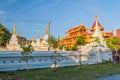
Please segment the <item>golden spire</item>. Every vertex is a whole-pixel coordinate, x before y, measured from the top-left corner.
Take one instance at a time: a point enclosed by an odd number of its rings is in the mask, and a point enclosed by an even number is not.
[[[14,24],[13,30],[13,34],[17,35],[16,29],[16,25]]]

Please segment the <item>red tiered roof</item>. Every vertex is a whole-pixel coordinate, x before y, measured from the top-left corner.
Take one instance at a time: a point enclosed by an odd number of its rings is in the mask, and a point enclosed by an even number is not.
[[[95,30],[96,25],[96,21],[97,21],[99,29],[102,31],[104,30],[104,28],[99,22],[97,18],[97,17],[96,15],[95,20],[90,30],[93,31]]]
[[[105,37],[112,37],[114,35],[113,32],[104,32],[103,35]]]

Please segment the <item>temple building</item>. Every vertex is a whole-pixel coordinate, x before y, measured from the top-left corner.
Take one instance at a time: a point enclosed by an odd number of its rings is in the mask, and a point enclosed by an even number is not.
[[[82,35],[86,37],[87,37],[87,35],[88,37],[88,29],[83,23],[82,25],[76,26],[70,29],[66,32],[67,36],[61,39],[60,44],[61,45],[65,46],[66,47],[74,46],[76,42],[77,38],[78,37]],[[86,41],[89,42],[89,40],[87,40],[87,38],[86,39]]]
[[[120,40],[120,29],[117,29],[117,36]]]
[[[85,37],[86,41],[86,43],[91,45],[91,46],[94,44],[90,44],[93,42],[93,38],[98,37],[100,41],[101,46],[102,45],[107,43],[105,43],[105,38],[108,38],[114,36],[113,31],[109,32],[103,32],[104,28],[100,23],[99,24],[98,18],[99,17],[95,16],[95,20],[91,28],[90,29],[90,33],[88,33],[88,28],[83,24],[79,26],[76,26],[70,29],[66,32],[67,36],[66,36],[62,38],[61,37],[60,46],[65,46],[66,48],[69,47],[74,46],[77,39],[77,37],[81,36],[81,35]]]
[[[114,36],[114,35],[113,31],[109,32],[103,32],[104,28],[100,23],[99,24],[98,18],[99,17],[95,16],[95,20],[91,28],[90,29],[91,33],[92,32],[93,35],[94,33],[93,37],[99,37],[100,40],[103,36],[103,38],[108,38]],[[101,35],[102,35],[102,36],[101,37]]]
[[[13,32],[9,42],[6,46],[7,48],[7,50],[16,51],[17,51],[21,50],[20,45],[18,43],[18,35],[16,31],[16,25],[14,25]]]

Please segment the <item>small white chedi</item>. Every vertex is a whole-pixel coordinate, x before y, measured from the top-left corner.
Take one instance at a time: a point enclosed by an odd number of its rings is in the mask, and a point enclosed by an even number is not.
[[[45,32],[45,35],[43,39],[41,41],[40,38],[40,33],[38,33],[38,37],[35,43],[34,38],[32,39],[32,43],[31,44],[35,51],[44,51],[48,50],[48,46],[49,48],[48,43],[47,41],[49,36],[47,32]]]
[[[34,41],[34,36],[32,39],[32,43],[31,44],[35,51],[48,51],[49,45],[47,41],[50,34],[50,22],[49,22],[47,27],[45,31],[45,35],[43,39],[40,39],[40,33],[38,33],[38,36],[36,41]]]
[[[16,25],[14,25],[13,32],[9,42],[6,46],[7,46],[7,50],[17,51],[21,50],[20,45],[18,43],[18,37],[17,39],[18,35],[16,31]]]

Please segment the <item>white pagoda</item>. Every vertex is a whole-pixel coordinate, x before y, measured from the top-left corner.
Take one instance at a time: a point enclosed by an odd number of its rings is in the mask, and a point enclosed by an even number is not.
[[[34,45],[34,50],[36,51],[40,51],[41,50],[41,46],[40,37],[40,33],[38,33],[38,37],[35,44]]]
[[[47,29],[46,27],[45,35],[41,44],[41,48],[46,49],[44,50],[48,50],[49,46],[48,42],[47,41],[50,34],[50,20],[48,23]]]
[[[35,46],[34,37],[32,37],[32,41],[31,44],[33,48]]]
[[[18,38],[17,37],[18,35],[16,31],[16,25],[14,25],[13,32],[9,42],[7,45],[7,50],[17,51],[21,50],[20,45],[18,43]]]
[[[43,39],[40,39],[40,33],[38,33],[38,36],[36,41],[34,41],[34,36],[32,39],[32,43],[31,44],[35,51],[48,51],[49,45],[47,41],[50,34],[50,22],[49,22],[45,31],[45,35]]]

